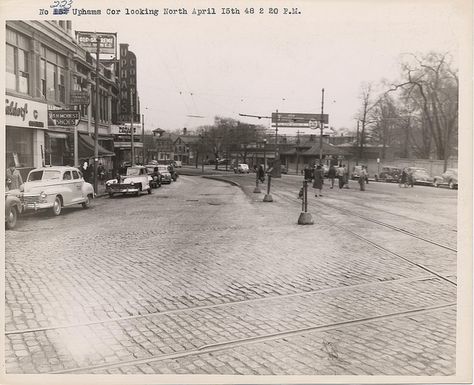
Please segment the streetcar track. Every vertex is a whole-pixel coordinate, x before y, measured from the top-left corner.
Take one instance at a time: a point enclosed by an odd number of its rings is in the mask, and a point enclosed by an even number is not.
[[[214,344],[204,345],[195,349],[191,349],[183,352],[160,355],[146,358],[128,360],[112,363],[93,365],[61,370],[50,372],[52,374],[59,374],[108,369],[133,365],[147,364],[153,362],[182,358],[191,356],[211,353],[242,346],[287,338],[296,336],[307,333],[318,332],[325,332],[340,328],[361,325],[368,323],[418,315],[452,307],[456,307],[457,303],[450,302],[438,305],[403,311],[368,317],[364,317],[347,321],[326,324],[294,329],[282,332],[270,333],[265,335],[243,338]]]
[[[457,283],[452,281],[446,277],[418,263],[414,262],[408,258],[403,256],[388,249],[374,242],[369,239],[350,230],[345,227],[340,225],[329,219],[326,220],[332,224],[332,225],[371,245],[372,246],[391,255],[401,259],[435,276],[446,281],[457,287]],[[348,210],[344,209],[339,211],[344,211],[349,214],[380,225],[402,233],[409,236],[428,242],[440,247],[445,248],[451,251],[457,252],[456,250],[430,240],[425,239],[412,233],[398,230],[396,227],[378,221],[374,221],[368,218],[355,214]],[[337,210],[340,209],[330,204],[318,202],[319,205],[323,207],[330,207]],[[284,194],[279,194],[279,196],[287,200],[294,202],[294,199]]]
[[[309,295],[359,288],[382,285],[389,283],[398,283],[422,281],[437,279],[431,276],[423,276],[377,281],[352,285],[340,286],[295,293],[258,298],[227,302],[218,304],[197,306],[151,313],[128,316],[79,323],[54,325],[45,327],[8,331],[3,334],[8,335],[42,332],[52,330],[80,327],[107,323],[118,322],[136,319],[161,316],[171,315],[194,311],[220,308],[230,306],[281,299],[296,297],[311,296]]]

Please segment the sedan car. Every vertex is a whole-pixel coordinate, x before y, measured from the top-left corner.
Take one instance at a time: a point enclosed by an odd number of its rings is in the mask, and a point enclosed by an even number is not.
[[[413,179],[413,183],[415,184],[428,185],[432,185],[433,181],[433,178],[429,175],[428,171],[424,168],[413,167],[409,167],[407,170],[408,174],[411,174]]]
[[[161,177],[161,181],[162,183],[171,184],[172,180],[172,175],[169,170],[169,167],[166,165],[157,165],[159,174],[160,172]]]
[[[51,209],[52,214],[56,216],[60,215],[63,207],[72,206],[80,203],[84,208],[88,208],[95,195],[93,187],[90,183],[85,182],[81,173],[77,168],[65,166],[50,166],[35,169],[29,172],[27,179],[23,186],[23,191],[21,198],[26,210],[30,210]]]
[[[247,164],[238,164],[234,169],[234,173],[248,173],[250,172],[249,167]]]
[[[436,176],[434,177],[433,186],[438,187],[442,185],[446,185],[451,189],[457,189],[458,187],[458,170],[456,169],[450,168],[452,169],[448,169],[440,176]]]
[[[139,196],[141,192],[146,191],[151,195],[151,188],[150,183],[153,181],[152,177],[148,175],[147,170],[144,166],[131,166],[126,168],[124,175],[121,175],[117,178],[106,181],[106,190],[110,197],[113,197],[117,193],[127,194],[130,193],[134,194],[135,196]]]
[[[21,195],[20,190],[10,190],[5,193],[5,227],[8,229],[13,229],[16,225],[19,215],[22,213],[24,206],[20,198]]]
[[[375,181],[390,182],[398,182],[402,173],[402,171],[400,168],[388,166],[383,166],[379,175],[375,175]]]
[[[156,188],[161,187],[162,182],[161,181],[161,175],[159,172],[158,166],[154,165],[145,165],[148,175],[153,179],[149,182],[152,188]]]

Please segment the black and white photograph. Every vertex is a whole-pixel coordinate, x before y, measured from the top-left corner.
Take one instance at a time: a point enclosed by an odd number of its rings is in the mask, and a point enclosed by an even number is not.
[[[4,56],[3,168],[5,198],[3,344],[3,383],[135,383],[451,383],[472,382],[472,109],[473,5],[471,0],[355,1],[159,1],[22,0],[0,2]]]

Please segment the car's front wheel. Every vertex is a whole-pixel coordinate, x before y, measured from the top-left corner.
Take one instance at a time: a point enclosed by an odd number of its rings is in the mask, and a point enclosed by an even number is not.
[[[434,188],[435,187],[439,187],[439,185],[438,180],[435,179],[433,183]]]
[[[108,194],[111,199],[114,195],[114,193],[110,192]]]
[[[152,190],[150,186],[147,191],[149,195],[150,194],[152,193]]]
[[[55,216],[59,216],[62,210],[62,202],[60,197],[58,196],[56,196],[53,206],[51,210],[53,215]]]
[[[82,207],[85,209],[89,208],[91,205],[91,200],[90,196],[86,196],[84,202],[82,203]]]
[[[8,214],[6,218],[6,228],[9,229],[13,229],[16,225],[18,217],[18,209],[17,211],[16,207],[10,207],[9,213]]]

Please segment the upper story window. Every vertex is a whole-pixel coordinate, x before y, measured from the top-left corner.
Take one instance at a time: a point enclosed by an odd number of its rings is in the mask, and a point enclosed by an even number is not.
[[[66,61],[65,57],[43,46],[41,50],[40,68],[41,90],[43,96],[48,100],[61,102],[65,103],[65,86],[66,82],[65,67]]]
[[[26,37],[11,30],[7,29],[6,32],[6,42],[7,40],[6,49],[6,88],[23,93],[28,94],[30,89],[29,84],[30,71],[31,71],[29,62],[30,58],[29,52],[30,40]]]

